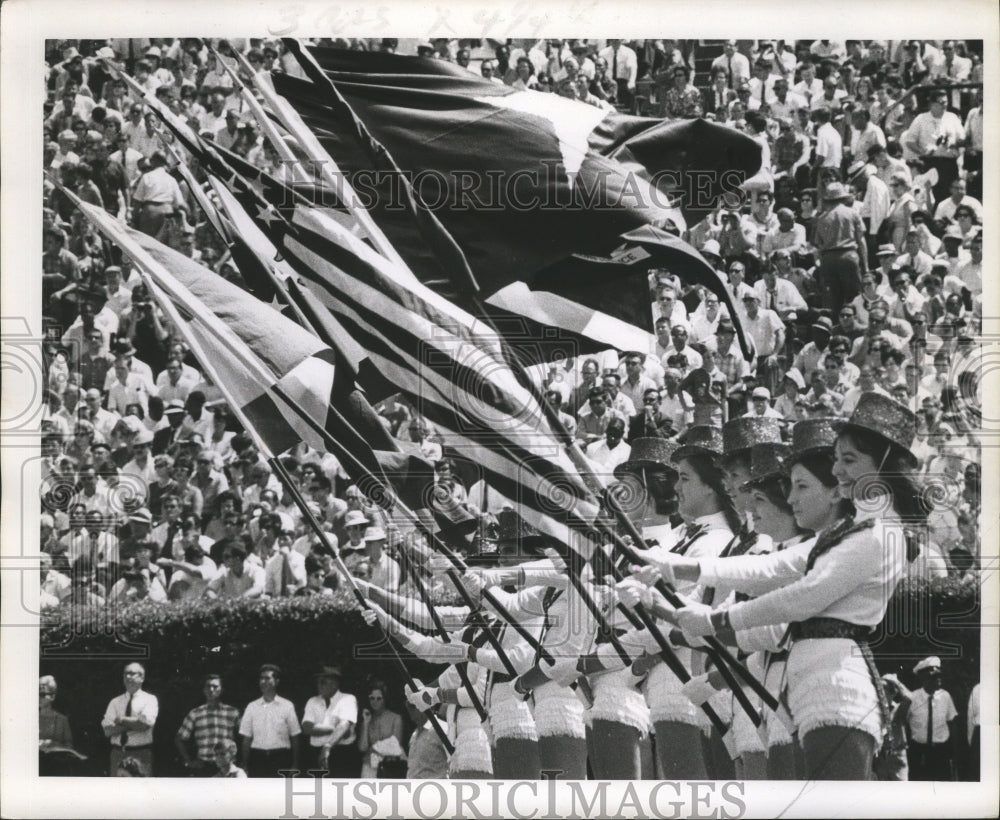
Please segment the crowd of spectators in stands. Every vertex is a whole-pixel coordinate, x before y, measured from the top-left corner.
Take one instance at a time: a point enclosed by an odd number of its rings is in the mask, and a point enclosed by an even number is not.
[[[693,424],[717,424],[739,415],[774,415],[788,427],[804,417],[848,416],[864,392],[885,393],[915,410],[922,472],[940,483],[925,542],[933,560],[918,564],[930,576],[975,573],[979,557],[980,476],[978,339],[982,321],[982,43],[970,41],[508,41],[434,41],[414,48],[529,93],[554,93],[600,107],[669,118],[704,117],[745,132],[761,145],[765,162],[744,203],[726,202],[682,235],[708,259],[732,298],[736,316],[713,294],[661,269],[649,273],[654,332],[648,347],[554,362],[536,376],[589,457],[609,471],[628,459],[632,440],[648,436],[679,437]],[[328,595],[344,582],[331,551],[308,527],[296,505],[131,267],[50,182],[45,182],[43,281],[47,379],[42,438],[42,608],[117,606],[140,600]],[[197,38],[51,42],[46,70],[44,167],[81,198],[135,225],[237,284],[240,272],[175,170],[179,155],[150,111],[106,66],[118,62],[191,126],[265,170],[278,171],[280,163],[214,57]],[[359,492],[333,457],[301,444],[281,459],[352,573],[392,590],[407,582],[398,547],[423,533],[402,531]],[[438,467],[436,480],[482,524],[480,541],[488,540],[502,508],[481,489],[464,485],[444,439],[398,396],[377,407],[392,435],[417,444]],[[224,60],[236,48],[254,68],[299,72],[279,41],[234,39],[216,44]],[[402,52],[398,40],[321,43]],[[753,340],[756,357],[745,359],[735,338],[738,321]]]

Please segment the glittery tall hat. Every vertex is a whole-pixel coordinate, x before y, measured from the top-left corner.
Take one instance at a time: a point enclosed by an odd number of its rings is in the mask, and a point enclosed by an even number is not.
[[[704,454],[721,456],[723,451],[723,437],[721,428],[713,426],[700,425],[689,428],[686,432],[680,447],[675,450],[672,456],[672,460],[675,464],[680,460],[691,455]]]
[[[757,417],[740,417],[731,420],[722,426],[722,432],[724,457],[734,456],[748,450],[757,444],[768,443],[778,443],[782,441],[779,420],[775,418]]]
[[[831,450],[837,437],[840,420],[832,418],[816,418],[801,420],[795,423],[792,429],[792,450],[788,460],[794,460],[800,457],[818,452]]]
[[[752,446],[749,479],[744,486],[757,486],[767,480],[777,477],[787,476],[788,468],[788,457],[791,451],[790,445],[782,443],[766,442]]]
[[[840,431],[849,431],[853,428],[874,433],[913,457],[911,448],[916,434],[916,416],[911,410],[889,397],[874,393],[863,393],[855,409],[848,420],[839,425]]]
[[[614,475],[619,478],[626,473],[640,473],[644,470],[661,470],[666,469],[675,471],[670,458],[678,447],[677,443],[663,438],[654,437],[636,438],[632,444],[630,458],[614,468]]]

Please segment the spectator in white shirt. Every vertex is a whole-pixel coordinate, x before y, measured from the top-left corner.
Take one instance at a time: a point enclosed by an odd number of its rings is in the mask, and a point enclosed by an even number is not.
[[[400,568],[396,561],[388,556],[384,551],[387,539],[385,531],[380,527],[369,527],[364,538],[370,574],[369,580],[373,584],[386,590],[393,591],[397,590],[401,581]]]
[[[941,687],[941,661],[935,656],[921,660],[914,668],[922,687],[913,692],[907,717],[910,741],[908,748],[909,776],[911,781],[948,781],[952,779],[951,764],[957,757],[961,735],[956,726],[957,711],[949,693]]]
[[[623,441],[626,423],[622,418],[614,417],[607,424],[604,439],[592,443],[586,447],[586,456],[603,468],[609,475],[620,464],[628,460],[631,452],[631,447]]]
[[[635,407],[642,406],[644,393],[648,390],[657,388],[655,382],[643,374],[644,355],[639,352],[627,352],[624,358],[625,376],[620,385],[621,393],[631,400]]]
[[[755,283],[754,289],[762,307],[775,312],[783,321],[788,319],[789,315],[795,312],[808,310],[808,306],[796,287],[786,279],[779,277],[775,266],[771,266],[764,270],[762,278]]]
[[[724,53],[712,61],[711,67],[713,71],[720,68],[726,72],[727,80],[730,88],[736,89],[742,80],[750,80],[751,72],[749,59],[737,50],[737,40],[727,40],[724,46]]]
[[[848,168],[847,176],[857,196],[861,201],[861,216],[867,228],[868,254],[869,260],[873,261],[879,231],[891,208],[891,199],[888,186],[874,173],[874,169],[862,159],[855,162]]]
[[[850,152],[852,161],[867,161],[870,149],[876,145],[886,147],[886,138],[881,128],[871,121],[871,116],[869,110],[862,108],[856,108],[851,115],[852,129],[851,129]]]
[[[771,393],[766,387],[755,387],[751,393],[750,408],[743,416],[748,417],[783,418],[782,414],[774,409],[770,404]]]
[[[217,567],[199,543],[194,543],[185,547],[183,562],[163,556],[156,561],[161,568],[171,568],[172,572],[167,592],[170,601],[186,600],[194,600],[203,596],[210,583],[217,575]]]
[[[774,78],[772,89],[773,95],[769,103],[770,114],[774,118],[794,121],[799,110],[804,108],[808,109],[808,104],[805,99],[796,92],[789,90],[789,80],[784,77]]]
[[[706,290],[699,306],[691,316],[691,343],[700,344],[714,338],[720,319],[728,314],[728,310],[721,307],[719,298],[715,293]],[[661,356],[667,351],[659,351]],[[669,324],[667,331],[669,339]]]
[[[813,113],[813,119],[817,123],[815,153],[815,168],[833,168],[839,171],[842,161],[843,142],[839,132],[831,125],[831,111],[827,108],[820,108]]]
[[[796,222],[794,212],[788,208],[779,208],[775,214],[777,224],[761,239],[761,249],[766,259],[780,249],[784,249],[787,254],[795,253],[806,244],[806,232],[804,226]]]
[[[938,180],[933,189],[933,197],[939,201],[948,196],[951,184],[958,175],[957,161],[965,141],[965,130],[959,117],[946,109],[948,93],[942,89],[931,96],[929,110],[917,116],[901,139],[904,146],[923,162],[926,167],[937,171]]]
[[[636,84],[638,77],[638,60],[635,51],[618,39],[608,39],[608,46],[599,52],[599,56],[607,62],[608,68],[608,76],[618,85],[618,104],[630,109],[635,94]]]
[[[682,378],[687,375],[693,370],[701,368],[703,363],[701,354],[688,344],[689,336],[687,325],[675,324],[670,330],[672,343],[664,355],[661,361],[665,369],[674,366],[681,372]],[[678,361],[675,366],[669,363],[679,356],[684,362]],[[642,406],[641,395],[637,404],[633,399],[635,406]]]
[[[971,208],[977,220],[982,221],[983,217],[983,211],[981,202],[973,197],[967,195],[967,186],[965,180],[957,177],[950,186],[950,196],[939,203],[934,211],[934,220],[939,223],[946,223],[955,219],[957,209],[961,206]]]
[[[816,77],[816,67],[811,58],[802,61],[799,66],[800,72],[800,82],[793,87],[793,91],[807,101],[807,107],[811,105],[812,99],[821,95],[823,91],[823,82]]]
[[[929,66],[930,72],[929,76],[931,80],[960,83],[969,81],[972,70],[972,60],[955,53],[955,41],[949,40],[941,45],[941,50],[930,62]]]
[[[678,324],[688,326],[687,310],[684,304],[678,300],[676,291],[671,285],[665,285],[658,288],[657,302],[653,307],[653,318],[654,322],[662,316],[669,319],[672,327]]]

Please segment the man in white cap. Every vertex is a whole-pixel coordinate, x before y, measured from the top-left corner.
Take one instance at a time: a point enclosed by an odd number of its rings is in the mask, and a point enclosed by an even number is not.
[[[744,417],[782,418],[781,414],[770,405],[771,393],[766,387],[755,387],[751,393],[750,408],[748,412],[744,414]]]
[[[387,539],[385,531],[380,527],[369,527],[365,534],[365,544],[368,560],[371,583],[384,589],[394,591],[398,589],[401,575],[399,565],[384,552]]]
[[[150,457],[153,438],[152,432],[144,428],[136,432],[131,444],[132,458],[122,467],[120,479],[123,483],[127,482],[134,490],[136,498],[140,503],[145,504],[148,498],[148,489],[157,478],[152,457]]]
[[[349,510],[345,515],[343,521],[343,530],[346,537],[346,541],[339,551],[346,557],[352,554],[362,554],[365,550],[364,534],[370,521],[361,510]]]
[[[867,152],[857,155],[858,159],[849,166],[847,176],[855,192],[856,198],[861,200],[861,217],[867,229],[867,251],[869,264],[877,264],[875,251],[878,246],[878,235],[881,227],[889,213],[891,204],[889,188],[875,173],[875,168],[866,163]]]
[[[158,86],[170,86],[174,84],[174,79],[170,71],[162,66],[163,52],[159,46],[153,45],[146,50],[144,56],[144,61],[148,63],[150,67],[150,75],[158,82]]]
[[[952,761],[957,758],[958,740],[960,736],[955,723],[958,714],[950,694],[941,687],[941,659],[936,656],[930,656],[917,663],[913,669],[922,687],[913,691],[907,721],[909,736],[908,756],[910,780],[919,781],[952,781]]]

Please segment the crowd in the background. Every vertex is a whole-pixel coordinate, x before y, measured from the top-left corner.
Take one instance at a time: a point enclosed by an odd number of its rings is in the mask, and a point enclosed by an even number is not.
[[[764,148],[765,168],[751,184],[747,204],[725,203],[684,234],[714,267],[730,292],[737,318],[715,296],[660,269],[649,274],[655,333],[648,348],[555,363],[538,378],[590,457],[610,469],[627,459],[631,440],[653,434],[674,439],[692,424],[716,424],[742,414],[774,415],[788,425],[807,417],[848,415],[866,391],[887,394],[918,412],[918,451],[925,474],[943,477],[929,537],[939,573],[966,573],[978,558],[979,473],[977,340],[982,314],[981,90],[948,84],[981,79],[981,61],[971,43],[918,41],[778,42],[562,41],[486,46],[476,40],[417,45],[417,52],[468,66],[476,53],[482,75],[523,88],[572,96],[585,87],[584,101],[668,116],[709,116],[750,133]],[[50,183],[46,182],[42,267],[49,373],[43,437],[43,547],[51,562],[43,583],[44,604],[303,594],[327,594],[339,580],[328,549],[311,534],[300,513],[129,265]],[[177,158],[154,116],[105,66],[119,64],[204,134],[272,171],[279,160],[233,92],[232,80],[199,39],[53,42],[47,70],[45,167],[85,201],[99,204],[238,283],[240,273],[173,168]],[[354,570],[394,587],[404,580],[392,555],[402,534],[351,486],[334,458],[299,446],[284,463]],[[449,445],[400,398],[378,408],[394,435],[419,445],[436,462]],[[239,48],[253,67],[296,72],[298,66],[277,40],[218,42],[220,54]],[[439,476],[476,515],[495,513],[487,497],[469,498],[447,461]],[[745,360],[734,335],[735,317],[753,338],[757,357]],[[394,50],[394,40],[327,44]]]
[[[535,376],[589,458],[609,472],[629,459],[632,441],[653,437],[675,440],[693,426],[717,426],[739,416],[774,416],[786,432],[800,419],[849,416],[866,393],[887,395],[917,413],[917,438],[912,447],[925,480],[937,486],[923,543],[930,558],[911,567],[929,577],[974,575],[980,561],[979,341],[982,319],[982,74],[981,43],[952,41],[449,41],[415,44],[409,53],[397,40],[317,43],[442,58],[528,93],[554,93],[599,107],[668,118],[705,117],[741,130],[760,143],[765,163],[743,203],[721,201],[711,215],[682,233],[717,271],[737,315],[712,293],[684,282],[666,269],[648,276],[654,332],[648,347],[555,361]],[[327,534],[320,540],[133,269],[52,184],[46,180],[42,268],[48,377],[42,436],[42,606],[112,607],[140,601],[330,595],[345,582],[332,551],[338,549],[350,573],[380,588],[415,594],[405,544],[426,539],[427,532],[399,526],[366,499],[333,457],[300,444],[281,460]],[[45,168],[76,194],[165,242],[239,285],[240,273],[175,168],[181,155],[140,100],[106,68],[107,60],[123,67],[194,128],[265,170],[280,173],[280,160],[236,95],[231,78],[197,38],[51,42],[46,69]],[[465,486],[444,437],[399,396],[376,407],[391,435],[416,444],[435,466],[435,479],[478,524],[473,550],[493,550],[507,509],[482,486]],[[216,43],[225,60],[236,48],[254,68],[299,72],[279,41],[233,39]],[[220,742],[238,740],[230,731],[194,735],[200,764],[265,766],[273,763]],[[752,339],[755,356],[745,359],[736,336],[737,322]],[[346,744],[370,753],[360,734]]]

